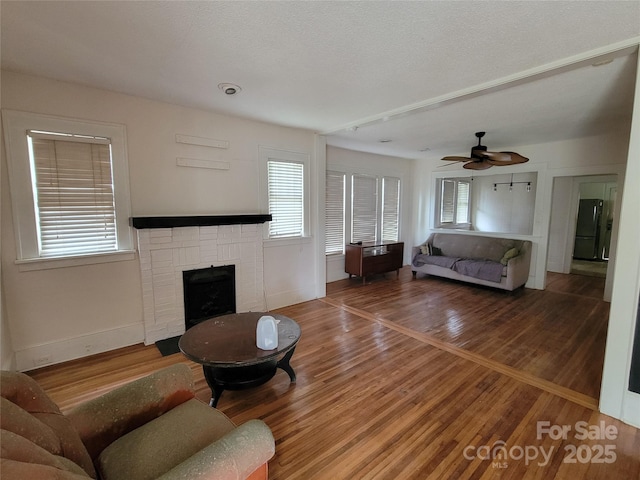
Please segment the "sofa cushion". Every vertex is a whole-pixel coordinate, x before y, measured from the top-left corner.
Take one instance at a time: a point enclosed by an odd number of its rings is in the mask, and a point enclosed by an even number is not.
[[[441,251],[441,255],[456,257],[476,259],[485,259],[500,262],[505,252],[515,246],[515,241],[510,239],[499,238],[460,234],[436,233],[432,235],[431,242],[433,246]]]
[[[191,399],[150,422],[123,436],[103,450],[97,461],[97,467],[102,480],[116,480],[129,479],[144,480],[157,478],[234,429],[235,425],[221,412],[196,399]]]

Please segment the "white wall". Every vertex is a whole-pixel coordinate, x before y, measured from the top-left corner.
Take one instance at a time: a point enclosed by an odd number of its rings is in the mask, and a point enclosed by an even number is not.
[[[411,243],[411,231],[414,213],[413,204],[413,174],[415,161],[413,160],[354,151],[336,147],[328,146],[326,152],[326,166],[327,170],[349,173],[355,173],[399,177],[401,181],[400,217],[400,241],[405,241],[404,256],[404,264],[410,264]],[[344,255],[328,255],[326,262],[326,281],[329,282],[348,277],[344,270]],[[346,211],[347,222],[351,215]],[[349,242],[349,238],[344,241]]]
[[[247,213],[267,213],[259,199],[258,146],[308,153],[314,158],[314,136],[311,132],[266,124],[42,78],[2,71],[1,94],[2,108],[122,124],[126,125],[130,176],[132,211],[133,216]],[[15,244],[4,148],[2,154],[2,270],[7,319],[18,368],[24,370],[142,341],[142,306],[140,273],[137,260],[21,273],[15,263]],[[276,242],[265,248],[265,297],[270,308],[315,297],[316,269],[309,241],[303,245],[283,245]],[[176,133],[229,141],[229,149],[223,150],[175,143]],[[215,170],[176,166],[176,157],[201,158],[230,162],[230,170]],[[316,195],[317,178],[311,178],[312,195]],[[317,219],[312,215],[312,236],[317,228]]]
[[[640,234],[640,190],[638,186],[640,182],[640,76],[637,75],[633,114],[629,145],[625,179],[618,179],[618,186],[624,185],[624,190],[618,190],[618,198],[621,205],[619,236],[611,241],[616,244],[616,256],[609,264],[615,264],[611,305],[600,400],[600,411],[640,428],[640,395],[628,390],[629,375],[640,292],[640,250],[637,245]],[[640,71],[640,57],[638,57],[638,68]]]
[[[547,262],[547,270],[552,272],[563,273],[569,273],[566,269],[565,264],[567,257],[567,253],[571,220],[572,216],[571,201],[573,180],[572,177],[559,177],[554,180],[553,185],[552,198],[551,202],[552,206],[549,230],[549,250]],[[570,264],[570,257],[567,263]]]
[[[499,232],[531,235],[533,227],[535,201],[537,186],[537,174],[528,172],[511,175],[494,172],[489,176],[479,176],[474,178],[472,193],[472,203],[474,207],[472,211],[472,223],[475,230],[485,232]],[[514,182],[512,190],[508,190],[512,180]],[[527,191],[527,182],[530,183],[530,191]]]
[[[14,354],[10,332],[5,308],[4,291],[2,276],[2,266],[0,262],[0,368],[4,370],[10,370],[14,368]],[[2,167],[0,170],[0,182],[6,173]],[[2,239],[0,235],[0,253],[2,250]],[[1,219],[2,212],[0,208],[0,221]],[[0,198],[0,203],[3,201]]]

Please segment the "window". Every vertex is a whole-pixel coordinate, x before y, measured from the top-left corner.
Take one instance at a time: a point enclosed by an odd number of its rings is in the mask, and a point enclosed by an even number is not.
[[[360,242],[398,241],[400,225],[400,196],[401,182],[400,178],[357,173],[351,173],[328,171],[326,175],[325,222],[325,254],[343,253],[345,241]]]
[[[83,136],[79,137],[57,133],[30,131],[28,137],[32,178],[40,257],[55,257],[104,252],[117,251],[117,243],[110,143],[109,139]]]
[[[263,207],[272,215],[272,219],[265,230],[266,238],[275,239],[299,238],[309,236],[309,154],[277,150],[259,146],[261,185],[261,195]]]
[[[383,182],[382,220],[382,241],[398,241],[399,237],[399,228],[400,178],[384,177]]]
[[[344,250],[345,237],[344,232],[344,223],[345,177],[344,173],[328,171],[326,175],[325,222],[325,254],[342,254]]]
[[[470,191],[471,185],[469,180],[453,179],[439,179],[440,187],[438,221],[438,227],[445,227],[467,225],[470,223]]]
[[[304,188],[303,178],[304,168],[302,163],[283,161],[269,160],[267,164],[268,176],[268,194],[269,212],[272,216],[272,220],[269,224],[269,235],[272,238],[298,236],[303,236]]]
[[[114,254],[125,253],[132,259],[133,241],[129,224],[130,210],[124,127],[120,125],[96,123],[14,111],[3,111],[8,158],[10,183],[19,263],[50,262],[33,268],[45,268],[117,260]],[[110,257],[95,258],[106,255]]]

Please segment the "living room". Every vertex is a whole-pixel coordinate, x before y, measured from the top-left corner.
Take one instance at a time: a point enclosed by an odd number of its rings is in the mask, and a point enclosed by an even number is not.
[[[461,175],[460,165],[441,167],[440,155],[428,153],[418,160],[379,153],[359,152],[332,144],[331,135],[318,135],[318,129],[296,127],[294,122],[275,124],[232,113],[228,104],[236,98],[223,98],[219,111],[166,97],[153,99],[166,83],[179,83],[180,77],[157,76],[157,81],[137,87],[148,94],[129,94],[123,86],[97,87],[89,74],[76,80],[48,78],[47,72],[10,65],[2,70],[2,109],[126,126],[130,217],[268,213],[263,169],[267,150],[301,155],[308,168],[306,236],[283,239],[262,238],[262,275],[264,289],[259,308],[273,310],[326,296],[326,283],[344,276],[340,257],[327,258],[324,249],[324,171],[343,168],[365,174],[400,176],[402,183],[400,237],[405,243],[405,265],[410,263],[410,247],[425,241],[433,227],[436,178]],[[14,195],[5,144],[2,154],[2,369],[29,370],[155,340],[146,333],[143,281],[137,250],[136,230],[130,229],[130,248],[114,261],[57,267],[51,262],[20,262]],[[525,165],[489,170],[513,173],[535,172],[538,176],[532,232],[524,236],[535,244],[527,289],[545,289],[547,260],[554,246],[549,244],[549,226],[555,206],[551,202],[554,179],[584,176],[617,175],[620,185],[630,185],[639,175],[637,161],[640,144],[637,121],[632,128],[607,129],[600,134],[568,139],[499,144],[499,149],[518,152],[531,160]],[[599,410],[632,423],[638,412],[625,384],[632,347],[629,343],[633,330],[638,293],[637,215],[632,208],[640,202],[637,188],[621,188],[616,260],[615,271],[607,278],[611,301],[610,356],[606,362]],[[228,147],[215,149],[177,141],[178,135],[224,141]],[[190,159],[208,157],[211,169],[180,165],[178,159]],[[621,35],[602,38],[597,48],[635,37],[627,29]],[[464,153],[474,138],[462,138],[450,153]],[[334,127],[370,116],[362,110],[358,116],[332,123]],[[124,77],[136,68],[125,59],[120,67]],[[253,86],[245,83],[239,95],[249,95]],[[289,117],[296,118],[296,112],[283,101],[281,109],[290,108]],[[633,54],[614,60],[637,61]],[[167,337],[180,332],[166,330],[160,333]],[[221,95],[214,81],[211,94]],[[385,112],[398,104],[378,109]]]

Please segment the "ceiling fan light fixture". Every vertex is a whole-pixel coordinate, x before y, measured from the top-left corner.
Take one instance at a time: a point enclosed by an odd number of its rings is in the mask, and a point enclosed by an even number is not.
[[[490,168],[493,166],[502,166],[518,164],[528,162],[529,159],[515,152],[490,152],[487,147],[481,144],[481,140],[486,132],[476,132],[475,135],[478,139],[478,144],[472,147],[470,157],[450,156],[443,157],[441,160],[455,162],[466,162],[462,167],[466,169],[477,170],[482,170]]]

